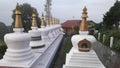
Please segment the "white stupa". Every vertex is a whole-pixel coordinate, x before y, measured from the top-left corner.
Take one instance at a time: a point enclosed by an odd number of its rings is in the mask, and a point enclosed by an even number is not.
[[[55,18],[54,19],[54,27],[53,32],[54,30],[53,34],[57,37],[61,34],[62,34],[61,27],[59,19]]]
[[[15,28],[13,29],[14,31],[14,33],[10,33],[5,35],[4,38],[4,40],[8,48],[5,53],[5,55],[4,55],[2,60],[0,60],[0,66],[4,66],[8,67],[6,66],[10,67],[9,66],[11,67],[14,66],[12,67],[17,67],[28,66],[33,61],[35,56],[32,51],[30,46],[29,45],[31,38],[29,34],[27,33],[25,33],[23,32],[24,28],[22,26],[21,17],[21,13],[19,9],[19,5],[18,2],[16,8],[15,13],[16,17],[15,22]]]
[[[103,64],[102,64],[94,50],[93,51],[92,46],[95,46],[96,44],[96,40],[94,36],[90,35],[88,35],[88,30],[86,18],[87,18],[87,9],[88,8],[84,7],[82,15],[82,22],[80,26],[80,30],[79,33],[80,31],[79,35],[76,35],[72,36],[71,40],[72,42],[73,47],[72,47],[70,51],[66,56],[66,62],[64,66],[62,67],[65,68],[105,68]]]
[[[61,35],[58,37],[54,38],[54,40],[49,42],[48,40],[45,44],[47,45],[45,47],[41,48],[37,48],[31,49],[31,46],[30,48],[29,44],[31,40],[34,39],[36,40],[36,36],[40,36],[40,34],[39,30],[35,30],[37,29],[36,24],[35,16],[36,18],[36,16],[33,12],[33,18],[32,29],[29,35],[29,33],[24,33],[23,30],[24,30],[22,26],[21,17],[21,13],[19,9],[19,6],[18,3],[16,9],[15,14],[16,14],[14,33],[6,34],[4,38],[8,48],[6,51],[5,56],[4,54],[3,59],[0,60],[0,68],[50,68],[52,63],[53,63],[53,61],[56,56],[55,56],[58,50],[60,45],[63,38],[63,35]],[[43,29],[43,35],[45,31],[44,30],[44,26]],[[48,42],[50,43],[48,44],[46,44]],[[44,35],[47,36],[47,35],[48,34]],[[32,35],[32,39],[31,38]],[[38,37],[37,39],[39,39]],[[35,38],[34,37],[35,35]]]
[[[52,21],[51,33],[55,39],[57,36],[55,32],[56,28],[55,22],[56,24],[55,18],[53,18]]]
[[[46,22],[46,27],[45,27],[44,14],[42,14],[41,21],[42,21],[41,26],[42,27],[37,30],[40,30],[42,38],[42,39],[44,42],[45,43],[50,41],[50,39],[48,35],[49,33],[48,20],[46,21],[47,23]]]
[[[53,37],[54,38],[55,38],[52,32],[54,31],[53,21],[52,16],[49,18],[49,24],[48,28],[49,30],[49,34],[48,34],[51,41]]]
[[[33,49],[34,48],[44,47],[45,45],[45,44],[42,39],[41,36],[41,31],[39,30],[38,29],[36,18],[35,10],[33,10],[32,17],[32,25],[31,29],[33,29],[29,31],[29,35],[30,33],[32,40],[31,38],[30,45]]]

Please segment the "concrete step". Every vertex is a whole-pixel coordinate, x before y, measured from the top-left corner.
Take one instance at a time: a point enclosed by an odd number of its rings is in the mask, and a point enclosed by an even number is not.
[[[85,67],[72,65],[64,65],[63,68],[106,68],[104,67]]]
[[[70,60],[69,64],[70,63],[75,63],[80,64],[84,63],[89,64],[101,64],[101,62],[99,61],[95,61],[91,60],[93,61],[81,60]]]
[[[80,63],[78,62],[70,62],[69,65],[77,66],[82,67],[92,67],[90,68],[95,67],[97,68],[98,67],[105,67],[100,63],[87,62]]]
[[[81,57],[92,58],[98,58],[98,56],[96,55],[84,54],[73,54],[72,57]]]
[[[93,58],[89,57],[91,58],[87,57],[88,58],[84,57],[72,57],[71,60],[75,60],[78,61],[82,60],[87,61],[101,61],[97,58]]]

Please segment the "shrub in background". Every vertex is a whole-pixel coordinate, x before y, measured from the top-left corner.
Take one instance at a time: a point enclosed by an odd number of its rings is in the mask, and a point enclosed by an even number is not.
[[[1,42],[0,45],[0,59],[3,58],[4,53],[5,54],[7,47],[5,43],[3,42]]]
[[[108,46],[110,46],[110,37],[112,37],[113,35],[114,39],[114,43],[117,43],[120,38],[120,31],[118,30],[109,30],[105,32],[105,36],[106,35],[104,44]]]
[[[112,49],[116,51],[120,51],[120,40],[118,40],[112,47]]]

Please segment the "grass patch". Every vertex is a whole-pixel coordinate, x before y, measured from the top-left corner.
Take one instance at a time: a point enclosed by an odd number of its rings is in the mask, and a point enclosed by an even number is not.
[[[65,42],[65,53],[70,53],[69,52],[72,47],[71,38],[72,37],[66,37]],[[65,64],[66,60],[66,54],[65,55],[63,64]]]
[[[68,53],[72,47],[71,37],[67,37],[66,40],[66,53]]]

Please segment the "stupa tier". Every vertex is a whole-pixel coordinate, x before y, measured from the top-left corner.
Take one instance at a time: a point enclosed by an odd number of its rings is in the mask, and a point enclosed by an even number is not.
[[[101,61],[99,59],[97,55],[93,49],[92,50],[92,46],[95,46],[96,44],[96,40],[94,36],[90,35],[88,35],[87,19],[87,9],[88,8],[84,7],[82,15],[82,22],[80,27],[79,34],[77,35],[73,35],[71,39],[73,47],[71,49],[69,53],[67,53],[66,58],[66,62],[64,66],[63,64],[63,68],[105,68]]]

